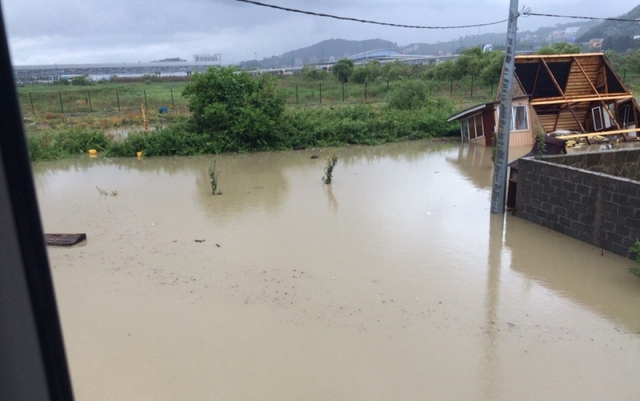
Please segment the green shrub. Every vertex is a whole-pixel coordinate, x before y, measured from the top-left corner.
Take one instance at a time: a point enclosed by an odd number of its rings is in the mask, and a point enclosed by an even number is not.
[[[640,240],[638,239],[637,238],[634,244],[630,249],[631,253],[635,254],[635,261],[640,264]],[[640,267],[636,267],[630,269],[631,272],[639,276],[640,276]]]
[[[209,68],[204,74],[193,74],[192,81],[184,88],[183,95],[187,99],[197,133],[207,133],[216,142],[224,144],[225,151],[231,150],[235,151],[264,150],[276,147],[281,138],[285,99],[275,86],[274,80],[269,74],[254,79],[246,73],[235,73],[233,68]]]
[[[429,98],[430,88],[424,81],[416,80],[412,80],[396,84],[389,95],[389,100],[388,104],[391,109],[408,110],[420,108],[426,105]]]
[[[109,145],[109,141],[101,131],[97,131],[77,129],[49,132],[42,134],[35,134],[27,136],[27,143],[31,160],[36,161],[53,160],[74,155],[86,153],[90,149],[95,149],[100,152],[106,150]]]
[[[76,76],[72,78],[71,83],[72,86],[89,86],[93,85],[93,81],[91,81],[88,77],[80,75],[81,76]]]

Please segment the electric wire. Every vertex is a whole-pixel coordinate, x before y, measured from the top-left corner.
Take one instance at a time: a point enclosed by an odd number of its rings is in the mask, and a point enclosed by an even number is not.
[[[362,23],[396,27],[400,28],[421,29],[440,30],[470,28],[481,27],[495,25],[507,22],[508,19],[486,23],[451,26],[432,26],[410,25],[399,24],[375,21],[361,19],[348,17],[343,17],[330,14],[320,13],[296,9],[263,3],[251,0],[236,0],[236,1],[279,10],[315,16]]]
[[[594,20],[610,21],[623,22],[634,22],[638,23],[640,20],[636,19],[615,18],[599,17],[578,16],[568,15],[563,15],[540,13],[536,13],[526,10],[522,12],[521,11],[521,15],[526,16],[538,16],[542,17],[565,18],[571,19]]]
[[[297,13],[314,16],[361,23],[395,27],[402,28],[439,30],[456,29],[482,27],[501,24],[508,21],[507,19],[487,23],[447,26],[434,26],[412,25],[399,24],[346,17],[297,9],[264,3],[252,0],[235,0],[235,1],[279,10],[289,12]],[[592,17],[586,16],[564,15],[545,13],[533,13],[529,7],[523,7],[517,16],[527,17],[531,16],[544,17],[573,19],[611,21],[620,22],[635,22],[640,23],[640,19],[632,19],[609,17]]]

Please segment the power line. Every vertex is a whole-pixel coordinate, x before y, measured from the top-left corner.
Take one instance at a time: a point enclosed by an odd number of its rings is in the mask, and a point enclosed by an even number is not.
[[[500,24],[508,21],[508,19],[487,23],[466,25],[450,26],[430,26],[410,25],[398,24],[374,21],[347,17],[343,17],[329,14],[319,13],[290,8],[248,0],[236,0],[236,1],[279,10],[321,17],[330,18],[341,20],[348,21],[387,26],[403,28],[440,30],[470,28],[481,27]]]
[[[622,22],[640,22],[640,20],[636,19],[613,18],[595,17],[580,16],[564,15],[550,14],[540,13],[536,13],[526,10],[522,12],[521,11],[521,15],[526,16],[539,16],[543,17],[564,18],[574,19],[591,20],[613,21]]]

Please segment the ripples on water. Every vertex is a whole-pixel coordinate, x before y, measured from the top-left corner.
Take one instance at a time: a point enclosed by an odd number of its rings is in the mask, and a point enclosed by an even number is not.
[[[631,262],[510,215],[490,216],[491,150],[445,143],[410,142],[381,146],[217,156],[222,196],[211,196],[207,168],[213,157],[126,159],[77,159],[33,165],[44,226],[47,232],[87,232],[88,243],[74,248],[48,248],[77,400],[151,399],[156,400],[239,400],[504,399],[636,399],[640,386],[637,376],[640,353],[640,281],[628,272]],[[332,186],[323,186],[321,179],[326,158],[335,152],[339,159]],[[95,187],[118,192],[117,196],[101,196]]]

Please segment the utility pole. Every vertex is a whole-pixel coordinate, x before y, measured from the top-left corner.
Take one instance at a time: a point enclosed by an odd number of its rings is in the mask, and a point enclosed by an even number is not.
[[[512,95],[515,49],[518,12],[518,0],[510,0],[510,5],[507,36],[505,57],[502,75],[502,82],[499,111],[499,120],[496,147],[496,153],[492,188],[491,207],[491,213],[497,214],[504,213],[507,178],[510,125],[512,110]]]

